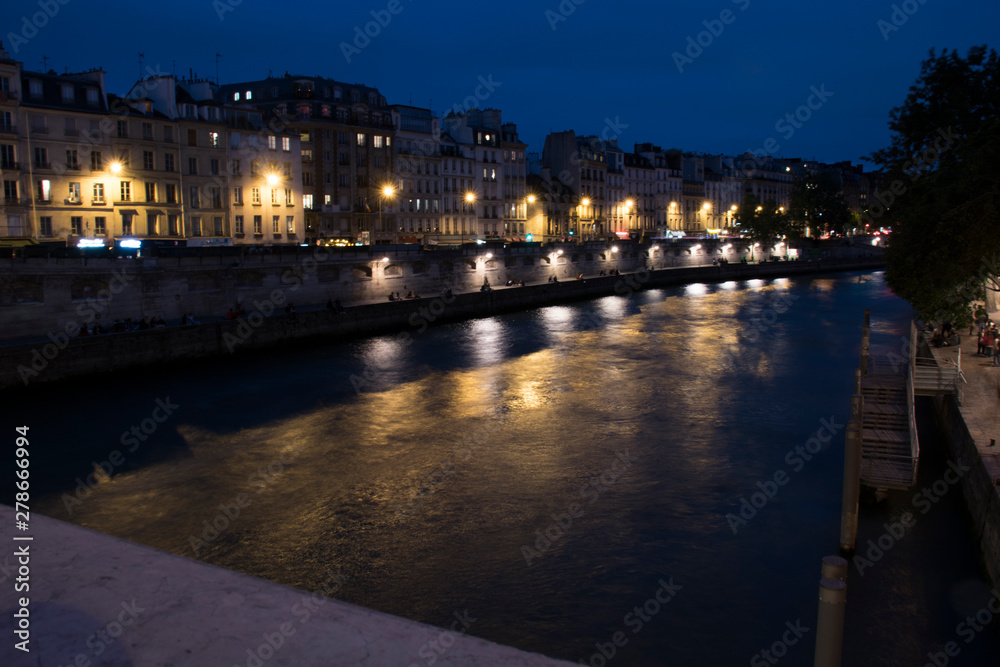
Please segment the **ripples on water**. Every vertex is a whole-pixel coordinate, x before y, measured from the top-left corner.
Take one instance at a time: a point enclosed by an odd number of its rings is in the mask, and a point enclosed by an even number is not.
[[[405,341],[389,336],[301,351],[262,352],[204,366],[40,392],[14,406],[34,420],[36,440],[51,444],[44,513],[157,547],[203,560],[307,590],[337,569],[347,577],[341,599],[434,624],[445,624],[456,610],[478,617],[472,634],[565,659],[585,659],[619,630],[627,633],[622,665],[743,664],[782,635],[785,621],[814,621],[819,560],[838,545],[842,435],[795,473],[785,455],[813,435],[823,420],[846,421],[864,307],[872,308],[874,349],[892,348],[907,331],[909,308],[890,294],[877,272],[823,277],[697,284],[471,321],[428,330]],[[168,396],[182,407],[69,517],[60,496],[117,447],[121,433],[148,416],[156,398]],[[726,518],[779,469],[790,473],[790,482],[735,536]],[[653,597],[662,578],[683,588],[635,635],[626,614]],[[203,542],[205,526],[243,493],[250,502],[218,539]],[[791,649],[785,664],[812,664],[812,638]],[[908,633],[908,617],[877,623],[884,632]],[[542,548],[545,531],[556,538],[528,564],[522,547]],[[919,606],[920,595],[908,590],[892,602]],[[569,528],[555,529],[576,502],[579,506]],[[849,665],[873,664],[855,649]],[[906,654],[919,663],[921,641]],[[59,405],[59,421],[41,417]],[[624,451],[636,461],[621,470]]]

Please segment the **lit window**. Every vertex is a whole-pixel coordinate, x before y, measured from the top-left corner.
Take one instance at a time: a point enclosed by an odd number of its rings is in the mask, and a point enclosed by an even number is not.
[[[240,101],[240,93],[238,92],[237,91],[234,95],[234,101]]]
[[[290,137],[282,137],[282,150],[285,151],[290,151],[291,149]]]
[[[363,133],[358,133],[357,136],[357,145],[360,146],[365,146],[366,144],[366,135]]]
[[[383,136],[379,135],[375,135],[373,138],[373,147],[378,148],[383,148]]]
[[[252,91],[246,91],[245,95],[245,99],[248,100],[248,101],[252,99]]]
[[[271,151],[276,149],[276,138],[273,134],[267,137],[268,143],[268,147]]]

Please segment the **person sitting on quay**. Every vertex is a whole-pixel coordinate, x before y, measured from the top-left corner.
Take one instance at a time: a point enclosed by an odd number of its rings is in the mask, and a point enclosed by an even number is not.
[[[388,300],[390,301],[394,301],[396,300],[396,296],[394,292],[390,292],[388,296]]]

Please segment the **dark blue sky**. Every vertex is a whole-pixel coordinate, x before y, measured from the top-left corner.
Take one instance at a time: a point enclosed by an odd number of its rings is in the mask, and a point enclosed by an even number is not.
[[[762,148],[770,137],[778,144],[777,156],[853,161],[888,142],[888,111],[902,102],[930,48],[966,50],[997,35],[1000,7],[996,0],[876,2],[857,0],[817,3],[797,1],[733,0],[658,3],[651,0],[509,0],[500,4],[449,0],[376,0],[369,2],[226,0],[176,0],[170,4],[112,0],[95,3],[78,0],[17,0],[2,3],[0,26],[5,46],[30,69],[40,69],[43,55],[56,71],[104,67],[111,92],[125,93],[139,72],[138,52],[149,70],[216,77],[215,53],[222,54],[220,72],[223,83],[264,78],[269,72],[319,75],[378,87],[391,103],[411,103],[441,112],[480,94],[480,105],[502,108],[505,120],[516,122],[530,150],[540,150],[546,133],[570,128],[581,134],[617,136],[624,149],[641,140],[692,151],[733,153]],[[356,30],[375,20],[373,10],[385,23],[365,47],[345,57],[343,42],[355,47]],[[33,37],[23,20],[42,11],[39,3],[59,9]],[[782,120],[798,110],[803,122]]]

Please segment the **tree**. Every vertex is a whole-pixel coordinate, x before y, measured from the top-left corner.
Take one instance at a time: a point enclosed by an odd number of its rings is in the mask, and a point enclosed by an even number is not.
[[[737,207],[733,217],[736,228],[742,234],[766,247],[773,246],[777,241],[793,232],[786,213],[777,208],[776,202],[769,200],[762,205],[754,194],[747,194],[742,204]]]
[[[792,226],[798,233],[803,234],[808,230],[813,236],[825,233],[842,233],[851,221],[851,213],[840,192],[841,188],[837,180],[831,173],[808,174],[796,181],[790,196],[789,216]]]
[[[891,110],[889,126],[892,133],[891,144],[870,156],[883,170],[882,191],[877,192],[863,221],[892,229],[886,251],[888,284],[897,295],[909,301],[924,319],[962,321],[968,316],[968,301],[982,297],[985,284],[997,290],[1000,271],[1000,235],[997,231],[1000,188],[996,158],[1000,151],[1000,60],[995,50],[982,46],[972,48],[964,59],[954,50],[937,56],[933,50],[922,64],[921,73],[902,105]]]

